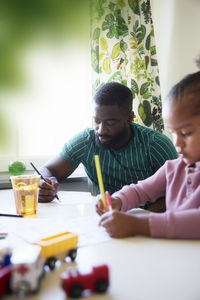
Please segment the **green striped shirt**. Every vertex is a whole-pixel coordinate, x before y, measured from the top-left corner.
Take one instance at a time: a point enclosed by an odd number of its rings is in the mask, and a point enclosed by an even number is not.
[[[60,152],[61,157],[69,162],[76,167],[81,163],[84,165],[87,175],[94,184],[99,192],[94,157],[95,154],[99,155],[105,191],[106,190],[112,193],[122,188],[124,185],[132,183],[137,183],[138,180],[142,180],[152,175],[163,165],[165,161],[177,158],[177,153],[170,139],[165,135],[146,127],[133,123],[132,122],[133,137],[127,146],[118,150],[110,149],[103,150],[98,147],[95,142],[95,134],[94,129],[89,128],[76,135],[65,144],[61,153]]]

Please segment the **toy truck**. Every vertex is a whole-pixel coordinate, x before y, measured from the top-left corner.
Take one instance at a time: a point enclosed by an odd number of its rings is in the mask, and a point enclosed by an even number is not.
[[[41,248],[37,245],[33,245],[24,243],[23,244],[14,249],[11,257],[12,271],[10,282],[10,290],[19,296],[24,296],[32,292],[36,292],[39,290],[40,284],[41,279],[44,273],[44,259],[40,255]]]
[[[76,234],[69,232],[65,232],[63,233],[39,240],[39,241],[35,243],[41,247],[41,255],[45,260],[45,265],[49,266],[50,270],[52,270],[55,268],[55,264],[57,260],[57,259],[62,260],[64,260],[67,256],[71,258],[71,261],[74,261],[77,255],[78,236]]]
[[[62,274],[61,275],[62,286],[68,297],[77,298],[81,296],[84,290],[88,290],[92,292],[104,293],[107,289],[109,284],[109,269],[107,265],[101,265],[99,266],[95,266],[90,273],[85,274],[81,274],[77,272],[77,274],[71,273],[71,274],[66,272]]]

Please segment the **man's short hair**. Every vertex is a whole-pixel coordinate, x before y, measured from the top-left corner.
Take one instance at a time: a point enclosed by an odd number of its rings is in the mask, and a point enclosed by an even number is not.
[[[130,89],[124,85],[117,82],[111,82],[105,84],[98,89],[94,97],[94,100],[96,104],[101,105],[116,105],[123,109],[126,113],[132,112],[133,95]]]

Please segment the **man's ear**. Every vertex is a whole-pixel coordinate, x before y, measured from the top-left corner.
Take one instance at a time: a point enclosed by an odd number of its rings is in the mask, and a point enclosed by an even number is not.
[[[133,122],[134,116],[134,112],[133,111],[129,113],[127,121],[128,121],[128,124],[131,124]]]

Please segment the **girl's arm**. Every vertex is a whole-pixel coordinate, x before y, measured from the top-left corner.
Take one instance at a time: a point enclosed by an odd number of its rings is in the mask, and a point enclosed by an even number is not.
[[[117,198],[121,199],[122,203],[121,207],[121,211],[125,211],[130,210],[130,209],[140,207],[138,206],[143,205],[148,201],[154,202],[159,198],[165,196],[166,188],[166,177],[165,170],[166,164],[164,164],[155,174],[146,179],[142,181],[140,181],[136,184],[132,184],[124,186],[121,190],[113,194],[112,195],[113,198]]]
[[[168,211],[164,213],[159,214],[153,213],[149,215],[149,224],[151,236],[154,237],[174,238],[191,239],[200,239],[200,208],[191,208],[191,209],[175,211]]]
[[[149,236],[156,238],[196,239],[200,239],[200,209],[196,208],[183,211],[170,212],[170,211],[163,213],[154,213],[137,215],[125,213],[117,211],[110,212],[103,215],[101,219],[99,224],[104,227],[111,237],[117,238],[121,238],[138,235]]]

